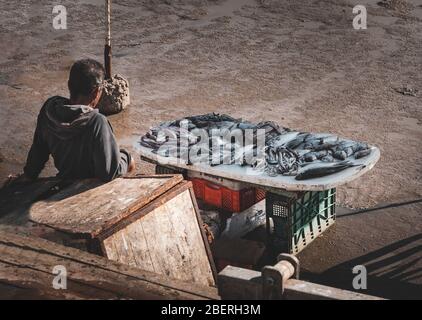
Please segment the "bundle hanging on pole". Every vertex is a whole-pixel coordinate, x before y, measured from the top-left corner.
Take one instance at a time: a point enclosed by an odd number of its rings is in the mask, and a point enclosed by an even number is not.
[[[129,87],[128,81],[122,76],[118,74],[112,75],[111,58],[112,58],[111,35],[111,0],[106,0],[105,3],[106,27],[106,32],[104,52],[104,57],[105,79],[103,87],[103,93],[99,105],[100,112],[107,115],[118,113],[125,109],[130,104]]]

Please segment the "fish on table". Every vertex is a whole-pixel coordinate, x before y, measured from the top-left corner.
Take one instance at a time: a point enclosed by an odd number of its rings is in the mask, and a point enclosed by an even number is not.
[[[255,170],[271,176],[283,175],[294,176],[296,180],[306,180],[333,174],[352,167],[363,166],[353,161],[369,156],[372,149],[365,143],[344,139],[329,133],[319,133],[299,132],[283,127],[272,121],[265,121],[256,124],[222,114],[210,113],[202,115],[191,116],[171,121],[164,122],[150,129],[145,135],[141,137],[140,144],[165,157],[185,157],[190,165],[193,160],[213,166],[222,164],[250,166]],[[256,143],[249,145],[244,145],[246,134],[250,129],[255,132],[256,140],[264,141],[266,146],[259,148]],[[225,137],[227,133],[231,133],[228,141]],[[232,135],[239,138],[232,141]],[[198,149],[205,154],[198,155]],[[184,145],[180,141],[185,141]]]

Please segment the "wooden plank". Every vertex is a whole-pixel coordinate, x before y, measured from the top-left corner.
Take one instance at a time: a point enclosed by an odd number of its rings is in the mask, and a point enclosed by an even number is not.
[[[260,301],[263,297],[262,292],[263,287],[261,273],[257,271],[230,266],[228,266],[218,275],[219,289],[219,293],[222,299],[247,300],[251,299]],[[292,300],[382,300],[382,298],[345,290],[335,288],[295,279],[288,279],[285,284],[285,289],[283,299]]]
[[[132,236],[133,240],[129,242],[129,246],[134,258],[136,266],[144,265],[146,270],[156,270],[153,263],[150,253],[148,249],[148,245],[145,233],[142,227],[138,229],[136,224],[130,225],[127,227],[129,228],[128,233]],[[159,271],[155,273],[160,273]]]
[[[90,297],[104,299],[114,299],[119,298],[122,293],[125,297],[137,298],[148,297],[148,290],[144,293],[136,290],[126,277],[118,274],[111,274],[102,270],[97,270],[92,268],[88,271],[85,265],[73,261],[68,259],[54,257],[49,254],[17,247],[9,244],[7,246],[0,242],[0,251],[1,255],[0,262],[4,264],[0,272],[2,282],[12,283],[16,285],[48,289],[52,287],[52,283],[55,276],[52,271],[55,265],[60,265],[66,268],[68,277],[67,290],[77,295],[84,297]],[[124,281],[128,281],[125,285]]]
[[[299,181],[292,176],[287,176],[279,175],[275,177],[271,177],[260,173],[247,166],[231,165],[226,165],[210,166],[207,164],[185,164],[180,159],[163,157],[150,151],[152,150],[141,145],[138,150],[143,158],[147,158],[158,164],[173,166],[177,168],[200,172],[210,174],[216,176],[252,184],[261,187],[268,187],[290,191],[320,191],[334,188],[354,180],[370,170],[375,166],[380,157],[380,151],[377,147],[371,146],[372,153],[368,156],[360,159],[353,159],[354,163],[366,165],[363,167],[354,167],[346,169],[338,173],[319,178]]]
[[[210,261],[206,250],[209,248],[207,239],[202,236],[202,222],[196,214],[196,210],[191,197],[191,188],[182,193],[178,198],[171,201],[167,204],[168,211],[172,213],[167,216],[175,234],[180,232],[182,242],[178,242],[178,249],[182,254],[181,268],[186,274],[186,270],[190,270],[193,280],[204,284],[215,285],[215,281],[212,268],[214,264]],[[174,210],[173,204],[179,206],[178,210]]]
[[[40,289],[30,288],[26,288],[22,287],[17,284],[7,283],[2,283],[0,279],[0,300],[25,300],[54,299],[54,294],[60,294],[60,292],[52,292],[52,294],[48,296]],[[78,296],[68,294],[68,299],[78,299]],[[3,268],[0,263],[0,269],[4,269]],[[58,300],[62,297],[57,297]]]
[[[142,298],[181,299],[218,299],[215,288],[201,286],[191,283],[187,283],[128,266],[94,255],[75,249],[66,247],[38,238],[19,235],[10,232],[10,228],[0,226],[0,262],[4,264],[0,269],[0,283],[27,288],[33,288],[33,284],[26,280],[33,278],[42,280],[36,285],[48,291],[51,286],[52,276],[51,271],[54,266],[59,265],[66,266],[70,280],[82,286],[87,286],[99,291],[110,292],[116,297],[141,299]],[[78,287],[74,287],[73,293],[80,296]],[[37,272],[39,278],[27,273],[31,271]],[[80,288],[82,292],[87,289]],[[18,276],[22,275],[21,281]]]
[[[381,298],[364,294],[359,293],[335,288],[308,282],[294,279],[289,279],[286,286],[285,291],[285,298],[292,300],[305,299],[309,300],[313,299],[318,300],[383,300]]]
[[[192,183],[190,182],[184,181],[173,188],[168,190],[155,199],[154,199],[144,206],[123,219],[117,223],[104,230],[96,236],[98,239],[103,240],[120,230],[124,229],[124,228],[148,214],[154,210],[160,207],[187,189],[192,188]]]
[[[191,200],[195,208],[196,220],[201,233],[201,235],[206,251],[209,263],[212,269],[212,272],[214,279],[215,284],[217,281],[217,276],[218,276],[211,249],[209,244],[208,239],[203,226],[203,222],[198,205],[196,199],[195,192],[194,194],[193,186],[191,182],[189,182],[189,189]]]
[[[29,209],[32,203],[53,187],[57,185],[60,181],[56,178],[44,178],[34,181],[36,182],[9,186],[0,189],[0,223],[11,224],[22,224],[27,222],[29,218]]]
[[[90,243],[95,241],[87,241],[86,239],[74,238],[72,234],[62,232],[54,229],[47,226],[37,224],[30,222],[26,223],[18,226],[12,225],[0,225],[0,233],[5,227],[8,232],[27,236],[31,236],[44,239],[64,246],[74,248],[95,254],[102,254],[97,251],[93,252],[91,249]]]
[[[137,212],[129,218],[100,235],[104,242],[106,257],[130,264],[133,263],[142,269],[169,276],[186,281],[199,283],[205,285],[215,285],[215,278],[213,272],[213,264],[208,255],[208,244],[204,241],[199,224],[191,194],[191,183],[182,183]]]
[[[59,230],[71,233],[85,234],[94,237],[114,224],[125,218],[183,180],[182,176],[178,175],[172,176],[164,176],[125,178],[118,178],[109,183],[87,190],[87,185],[92,186],[93,181],[81,181],[62,191],[46,200],[35,203],[30,210],[30,219],[37,223],[47,225]]]
[[[48,272],[44,269],[45,265],[40,262],[44,257],[37,257],[36,264],[42,267],[41,269],[35,268],[33,264],[27,265],[21,264],[21,258],[18,250],[13,250],[13,253],[1,251],[3,256],[0,259],[0,283],[7,285],[31,290],[30,295],[39,295],[39,298],[52,299],[104,299],[120,299],[119,292],[124,292],[116,288],[113,290],[94,286],[93,284],[88,283],[88,280],[92,282],[92,278],[83,279],[87,282],[74,280],[79,277],[73,274],[67,280],[67,286],[68,290],[55,290],[52,284],[55,276],[52,272],[54,267],[53,265]],[[9,261],[4,261],[10,258],[9,254],[19,254]],[[99,281],[104,280],[99,277]],[[126,296],[130,297],[131,293]],[[30,258],[34,258],[32,254]]]
[[[218,274],[219,294],[223,300],[263,300],[262,290],[263,291],[262,287],[261,272],[258,271],[231,266],[227,266]]]

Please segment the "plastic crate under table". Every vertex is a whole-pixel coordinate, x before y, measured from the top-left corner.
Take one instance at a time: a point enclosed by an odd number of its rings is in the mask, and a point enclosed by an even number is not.
[[[195,195],[197,198],[212,206],[231,212],[242,212],[265,198],[265,191],[250,186],[244,183],[238,182],[231,180],[195,172],[188,171],[188,180],[192,181],[194,189]]]
[[[244,183],[199,172],[176,168],[171,166],[156,164],[156,174],[182,174],[184,178],[192,182],[195,195],[197,199],[201,200],[205,203],[220,209],[230,212],[237,213],[245,210],[257,203],[265,198],[266,193],[264,190],[252,187],[249,185]]]
[[[280,193],[267,192],[266,197],[266,209],[267,225],[266,223],[269,244],[283,252],[297,254],[335,222],[336,217],[335,213],[336,189],[335,188],[323,191],[309,191],[293,193]]]

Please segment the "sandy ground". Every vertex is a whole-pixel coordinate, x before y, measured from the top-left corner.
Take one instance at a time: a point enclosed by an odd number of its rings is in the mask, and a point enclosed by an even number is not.
[[[114,71],[122,74],[130,80],[132,103],[128,110],[110,118],[120,143],[131,150],[138,139],[150,126],[159,122],[184,116],[216,111],[253,121],[273,120],[284,126],[307,131],[330,132],[378,146],[381,150],[381,159],[373,170],[359,179],[338,189],[338,201],[344,207],[367,208],[421,199],[422,79],[422,0],[408,0],[409,10],[402,12],[381,7],[373,0],[304,0],[299,2],[284,0],[176,0],[113,0],[113,28]],[[40,107],[49,96],[57,94],[67,95],[66,83],[68,70],[74,60],[84,57],[102,59],[104,31],[103,0],[60,1],[68,10],[68,30],[52,29],[52,2],[44,0],[15,2],[0,0],[0,41],[3,45],[0,60],[0,181],[12,172],[19,172],[24,164]],[[339,218],[336,226],[301,254],[301,260],[310,274],[333,274],[332,270],[350,269],[348,264],[373,252],[372,259],[381,248],[410,238],[417,256],[411,260],[412,276],[398,279],[406,283],[422,283],[421,258],[422,204],[417,202],[386,209],[364,212]],[[358,3],[366,5],[368,10],[368,29],[357,31],[352,28],[352,7]],[[407,86],[420,90],[416,97],[402,95],[393,89]],[[390,265],[393,269],[402,266],[404,259],[395,259]],[[50,164],[44,175],[54,174],[54,170]],[[150,166],[142,164],[141,172],[152,170]]]

